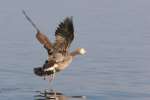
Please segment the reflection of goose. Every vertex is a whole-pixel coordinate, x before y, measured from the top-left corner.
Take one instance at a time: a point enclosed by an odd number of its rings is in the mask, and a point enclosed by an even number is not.
[[[47,91],[44,91],[44,93],[41,92],[37,95],[35,95],[35,100],[86,100],[86,96],[66,96],[62,93],[54,91],[53,90],[49,91],[45,90]]]
[[[36,37],[38,41],[42,44],[47,51],[48,53],[48,58],[44,65],[42,67],[34,68],[34,73],[39,76],[47,76],[52,75],[52,76],[57,72],[61,71],[67,68],[72,61],[75,56],[78,55],[82,55],[86,53],[85,49],[83,48],[79,48],[72,52],[69,52],[69,48],[74,38],[74,29],[73,24],[72,17],[66,17],[64,21],[60,23],[55,32],[55,35],[56,39],[54,43],[51,43],[46,35],[45,35],[39,31],[39,30],[29,17],[26,14],[24,10],[23,13],[25,16],[31,23],[36,29],[37,31]]]

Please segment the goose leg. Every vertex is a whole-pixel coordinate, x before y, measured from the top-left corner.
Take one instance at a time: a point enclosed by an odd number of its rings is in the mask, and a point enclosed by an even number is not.
[[[54,80],[56,74],[56,70],[54,68],[53,70],[52,79]]]
[[[48,78],[49,82],[52,82],[52,77],[50,75]]]
[[[43,79],[46,80],[46,75],[44,75]]]
[[[49,76],[49,82],[53,81],[55,77],[56,73],[56,70],[55,69],[51,70],[54,72]]]

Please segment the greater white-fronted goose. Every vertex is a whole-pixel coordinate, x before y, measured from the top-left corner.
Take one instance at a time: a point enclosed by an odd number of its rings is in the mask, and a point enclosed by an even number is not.
[[[60,23],[57,28],[55,32],[55,36],[56,38],[54,43],[51,43],[47,36],[40,32],[39,30],[29,17],[28,17],[24,11],[23,12],[26,17],[36,29],[37,31],[36,37],[38,41],[42,44],[47,51],[48,53],[48,58],[45,62],[43,66],[41,67],[34,68],[34,73],[39,76],[52,76],[57,72],[61,71],[67,68],[72,61],[75,56],[78,55],[84,55],[86,52],[84,48],[78,48],[74,51],[73,52],[69,52],[69,48],[71,44],[74,39],[74,29],[72,17],[66,17],[63,22]]]

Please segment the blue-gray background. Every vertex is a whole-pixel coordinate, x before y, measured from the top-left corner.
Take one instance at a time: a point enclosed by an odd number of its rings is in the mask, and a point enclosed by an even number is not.
[[[46,51],[42,47],[35,38],[35,30],[25,18],[22,13],[23,8],[38,26],[42,32],[49,36],[51,40],[54,40],[54,32],[58,23],[67,16],[73,16],[75,29],[75,39],[70,50],[73,50],[78,47],[84,47],[87,51],[87,55],[77,57],[72,63],[68,69],[58,75],[52,85],[53,89],[61,92],[67,95],[85,95],[91,100],[150,100],[150,26],[150,0],[0,0],[0,99],[5,100],[33,100],[36,93],[33,91],[40,91],[50,87],[47,81],[44,81],[32,73],[32,68],[42,65],[47,57]]]

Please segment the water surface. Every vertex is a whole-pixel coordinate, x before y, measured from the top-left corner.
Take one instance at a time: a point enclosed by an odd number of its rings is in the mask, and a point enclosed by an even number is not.
[[[0,62],[0,96],[2,100],[35,100],[36,96],[48,89],[48,90],[53,89],[63,94],[64,97],[77,96],[84,96],[89,100],[150,100],[150,60],[150,19],[150,1],[146,0],[73,0],[75,1],[67,0],[57,0],[53,1],[47,0],[42,1],[32,0],[28,1],[12,0],[14,1],[7,0],[3,1],[0,1]],[[32,71],[33,68],[42,65],[47,57],[46,52],[43,48],[37,41],[35,38],[35,31],[31,25],[27,21],[22,14],[22,10],[23,8],[36,23],[42,32],[49,36],[51,40],[54,40],[54,34],[57,24],[66,16],[74,16],[74,24],[76,33],[74,42],[73,43],[71,49],[72,50],[78,47],[85,47],[88,53],[84,56],[80,56],[75,59],[67,70],[58,74],[54,82],[50,84],[42,79],[34,75]],[[68,98],[71,99],[78,99],[76,98]]]

